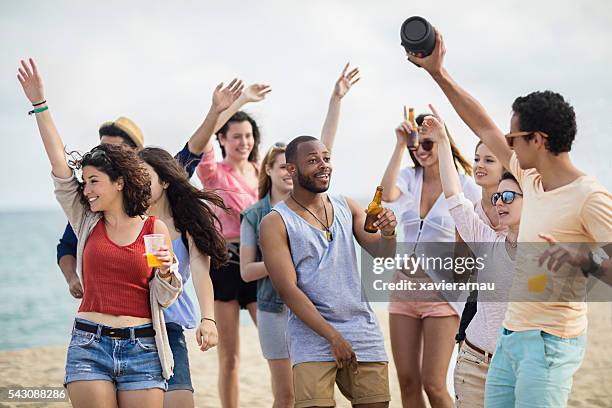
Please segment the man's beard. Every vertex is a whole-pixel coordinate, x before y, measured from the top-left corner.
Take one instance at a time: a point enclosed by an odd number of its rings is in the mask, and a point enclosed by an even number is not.
[[[326,192],[329,188],[329,182],[326,187],[320,188],[322,187],[317,187],[315,181],[310,178],[303,175],[298,171],[297,173],[298,177],[298,184],[303,188],[310,192],[315,193],[321,193]],[[331,173],[329,176],[331,181]]]

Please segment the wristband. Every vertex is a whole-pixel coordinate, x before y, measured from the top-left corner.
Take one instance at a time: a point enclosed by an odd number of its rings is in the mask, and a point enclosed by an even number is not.
[[[31,105],[35,107],[43,104],[44,104],[48,101],[44,100],[35,104],[33,104]]]
[[[211,318],[202,317],[200,323],[201,323],[206,320],[209,321],[213,322],[215,325],[215,326],[217,325],[215,320]]]
[[[42,112],[48,110],[48,106],[44,106],[46,107],[38,108],[34,109],[28,112],[28,115],[32,115],[33,114]]]
[[[173,276],[173,272],[174,271],[170,270],[166,273],[162,273],[160,269],[158,269],[158,276],[163,279],[170,277],[172,274]]]
[[[381,230],[381,234],[382,238],[390,240],[393,239],[395,239],[397,235],[395,228],[393,232],[393,233],[389,235],[384,235]]]

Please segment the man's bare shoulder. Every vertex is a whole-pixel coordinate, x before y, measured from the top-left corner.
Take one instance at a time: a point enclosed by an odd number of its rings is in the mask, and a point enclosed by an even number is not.
[[[260,231],[263,233],[271,231],[281,232],[286,232],[284,222],[281,215],[276,211],[272,211],[264,217],[261,222],[260,227]]]

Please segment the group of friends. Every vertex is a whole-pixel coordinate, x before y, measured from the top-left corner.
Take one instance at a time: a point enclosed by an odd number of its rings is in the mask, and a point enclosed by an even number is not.
[[[53,121],[36,63],[21,61],[18,78],[31,104],[51,167],[56,197],[69,221],[58,248],[58,263],[73,297],[81,299],[68,348],[64,383],[74,407],[195,406],[184,329],[194,329],[197,343],[202,352],[216,346],[219,360],[218,389],[222,407],[239,406],[239,312],[245,308],[257,327],[262,352],[269,365],[275,407],[334,407],[334,384],[357,407],[388,407],[390,402],[388,360],[379,321],[363,293],[354,240],[373,257],[394,257],[399,223],[406,243],[464,241],[474,254],[487,253],[496,260],[475,278],[511,283],[525,271],[516,263],[518,242],[547,242],[550,247],[541,261],[557,268],[570,265],[596,277],[611,268],[607,251],[574,251],[562,242],[612,243],[612,195],[594,178],[574,167],[569,155],[577,130],[574,110],[562,96],[551,91],[535,92],[514,100],[509,134],[504,134],[474,97],[459,86],[444,68],[445,44],[438,32],[434,52],[425,58],[409,55],[408,59],[427,71],[458,114],[478,138],[473,165],[459,152],[439,112],[430,104],[431,112],[417,116],[417,130],[406,120],[395,129],[396,144],[381,182],[384,201],[390,204],[379,213],[374,234],[364,231],[365,211],[352,197],[327,193],[332,175],[332,155],[343,99],[360,77],[359,69],[346,66],[335,83],[320,137],[298,136],[288,144],[276,143],[259,159],[261,136],[257,122],[241,107],[264,100],[272,87],[262,84],[245,85],[238,79],[216,86],[206,118],[175,157],[161,148],[145,147],[143,134],[129,118],[121,117],[99,127],[100,144],[87,153],[67,152]],[[442,297],[436,301],[392,298],[388,308],[391,347],[404,407],[450,407],[561,407],[567,404],[575,371],[580,367],[586,347],[587,310],[585,302],[472,302],[471,307],[457,307]],[[155,254],[161,266],[152,268],[146,264],[143,235],[164,234],[166,243]],[[454,372],[455,399],[448,394],[446,377],[458,330],[459,352]],[[413,165],[401,168],[412,131],[419,133],[419,147],[409,152]],[[194,302],[182,288],[191,278],[198,300]],[[217,137],[223,158],[214,157],[213,134]],[[195,172],[205,188],[199,190],[189,182]],[[427,271],[420,271],[412,279],[428,281]]]

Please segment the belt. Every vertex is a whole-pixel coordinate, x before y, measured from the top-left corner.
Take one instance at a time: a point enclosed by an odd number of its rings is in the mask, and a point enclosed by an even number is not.
[[[467,340],[467,337],[464,341],[466,344],[467,345],[475,351],[482,355],[486,358],[490,360],[493,358],[493,354],[485,351],[474,345]]]
[[[139,328],[135,329],[125,328],[117,328],[103,327],[101,331],[101,336],[108,336],[113,338],[126,339],[131,339],[131,332],[133,329],[134,337],[154,337],[156,333],[154,329],[150,327],[148,328]],[[97,334],[98,330],[98,326],[85,323],[77,321],[74,325],[76,329],[87,332]]]

